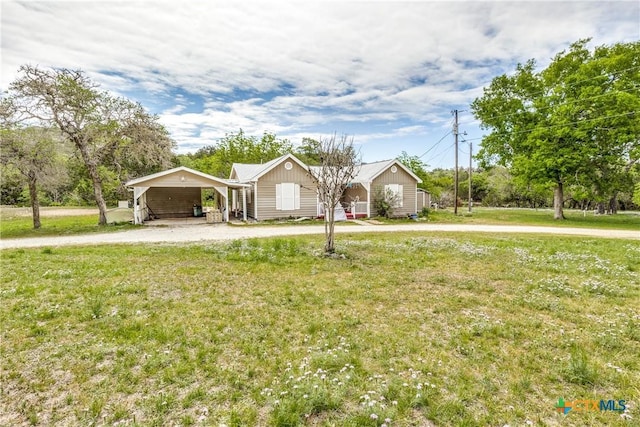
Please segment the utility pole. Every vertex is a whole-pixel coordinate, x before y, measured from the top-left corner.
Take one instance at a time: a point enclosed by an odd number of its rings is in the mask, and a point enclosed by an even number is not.
[[[468,193],[468,212],[471,213],[472,211],[472,157],[472,144],[473,143],[469,142],[469,172]]]
[[[458,196],[458,111],[457,109],[453,111],[454,115],[454,121],[453,130],[455,141],[455,161],[454,182],[454,215],[458,214],[457,204]]]

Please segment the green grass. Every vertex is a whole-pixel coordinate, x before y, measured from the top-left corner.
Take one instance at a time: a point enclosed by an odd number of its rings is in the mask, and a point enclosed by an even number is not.
[[[640,231],[640,212],[624,212],[614,215],[594,215],[592,211],[585,215],[584,211],[564,209],[566,219],[561,221],[553,220],[553,211],[546,209],[489,208],[478,207],[473,209],[472,213],[469,213],[466,207],[460,207],[457,216],[453,214],[453,209],[430,210],[428,217],[429,222],[447,223],[492,224],[517,225],[551,226],[566,227],[595,228],[636,230]]]
[[[112,224],[105,226],[98,226],[98,215],[79,215],[75,216],[53,217],[41,217],[41,228],[37,230],[33,229],[33,222],[31,217],[19,217],[21,216],[8,217],[4,216],[0,217],[0,238],[15,238],[70,235],[75,234],[83,234],[99,232],[110,232],[124,230],[137,227],[129,223],[124,223]]]
[[[0,425],[67,425],[110,424],[139,425],[338,425],[342,426],[421,425],[631,425],[620,414],[608,412],[556,413],[554,406],[559,399],[625,399],[629,405],[626,415],[640,420],[640,246],[637,241],[552,237],[398,233],[381,235],[341,234],[336,244],[344,258],[321,257],[322,240],[318,237],[280,238],[191,245],[129,245],[2,250],[0,296]]]

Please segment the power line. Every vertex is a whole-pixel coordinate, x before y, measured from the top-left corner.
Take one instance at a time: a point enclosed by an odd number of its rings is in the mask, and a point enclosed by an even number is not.
[[[447,153],[454,147],[455,143],[451,143],[453,144],[448,145],[445,149],[437,154],[433,155],[427,162],[431,162],[431,160],[436,160],[435,163],[440,163],[444,158]],[[439,156],[437,159],[435,158]]]
[[[441,143],[446,137],[452,133],[452,131],[450,130],[444,135],[430,148],[425,152],[421,155],[417,157],[420,158],[421,158],[427,154]]]

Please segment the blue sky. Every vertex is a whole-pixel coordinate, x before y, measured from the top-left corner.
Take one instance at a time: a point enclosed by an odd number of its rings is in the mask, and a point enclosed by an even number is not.
[[[322,138],[335,133],[352,135],[365,162],[390,159],[404,152],[421,157],[431,168],[453,166],[452,109],[460,110],[460,128],[478,149],[482,134],[468,107],[495,75],[512,72],[516,64],[534,57],[543,68],[554,55],[578,39],[592,37],[592,45],[640,40],[640,1],[540,1],[536,2],[390,1],[146,1],[1,1],[2,90],[6,90],[21,64],[82,69],[104,89],[140,102],[164,124],[178,144],[178,152],[185,153],[216,142],[226,134],[242,129],[249,135],[260,135],[266,130],[299,145],[303,137]],[[468,145],[461,143],[461,164],[468,163]]]

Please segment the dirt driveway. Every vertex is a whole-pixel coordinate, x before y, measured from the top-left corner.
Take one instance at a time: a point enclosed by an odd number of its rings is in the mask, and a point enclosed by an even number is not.
[[[280,226],[264,226],[213,224],[203,224],[163,227],[143,227],[132,230],[111,233],[16,239],[0,239],[0,249],[36,247],[50,247],[76,245],[155,243],[180,243],[218,241],[277,236],[320,234],[324,233],[324,227],[320,225]],[[336,234],[371,232],[398,232],[405,231],[428,232],[479,232],[491,234],[513,233],[569,235],[604,238],[635,239],[640,241],[640,231],[528,226],[454,224],[431,224],[425,223],[374,225],[355,224],[336,224]]]

